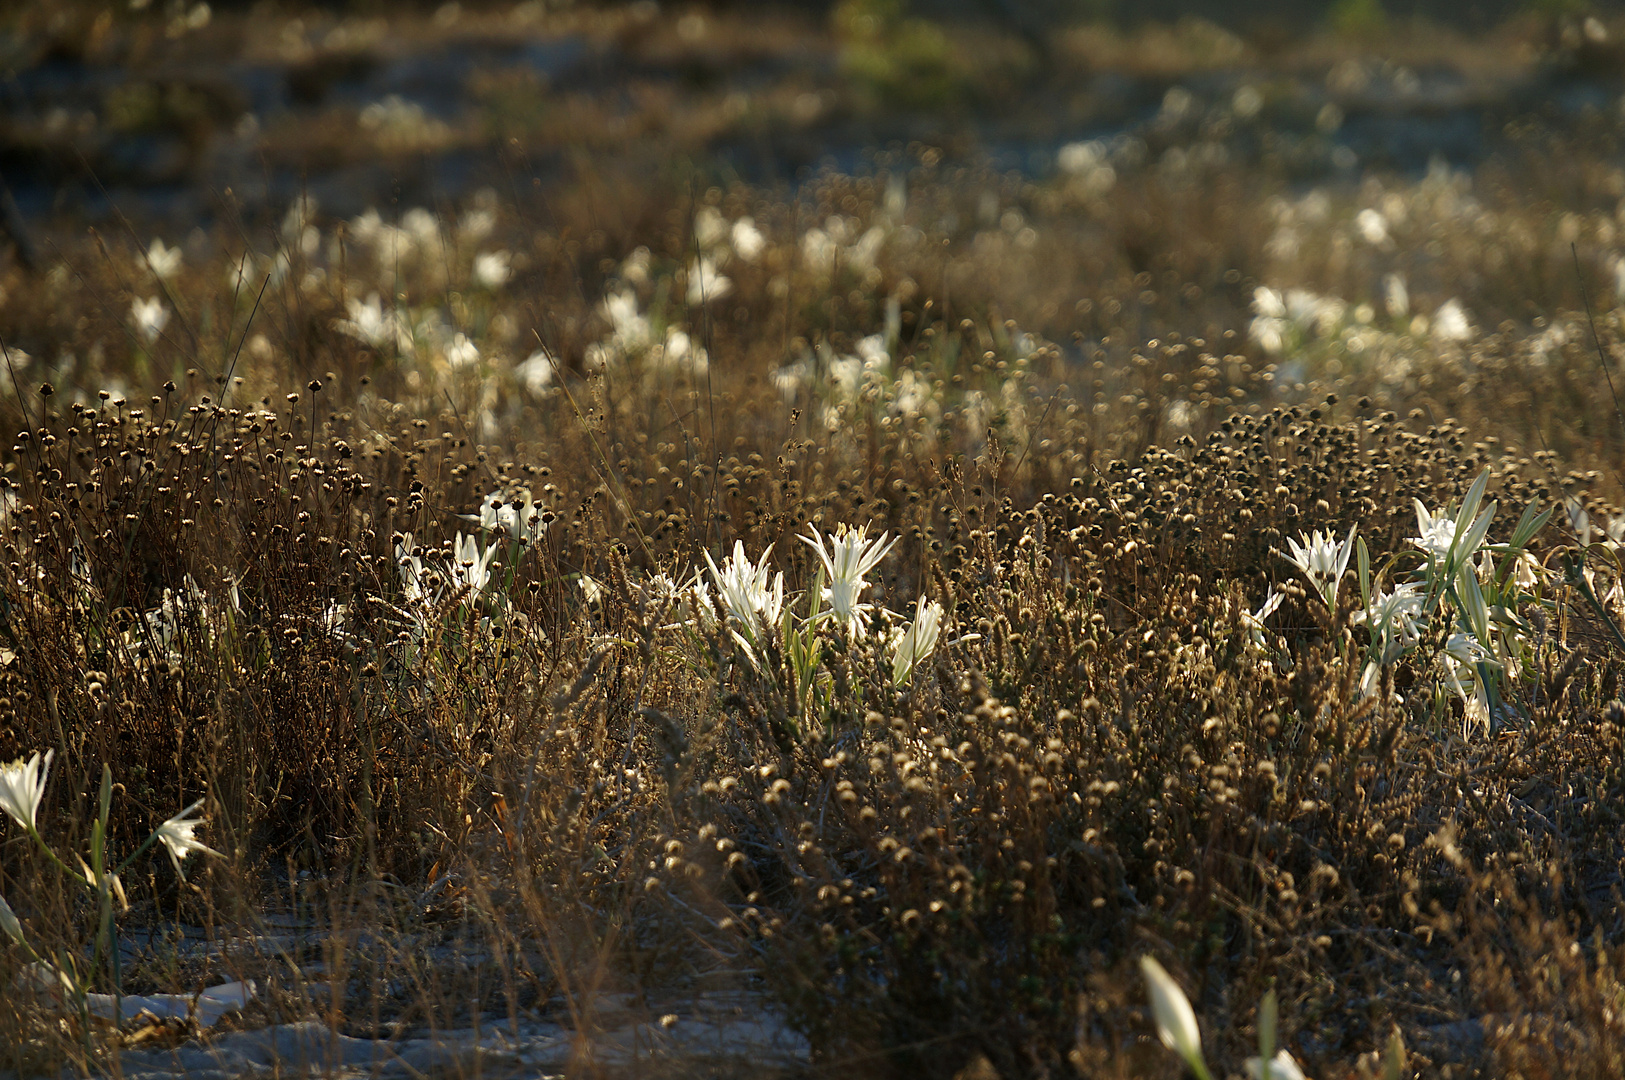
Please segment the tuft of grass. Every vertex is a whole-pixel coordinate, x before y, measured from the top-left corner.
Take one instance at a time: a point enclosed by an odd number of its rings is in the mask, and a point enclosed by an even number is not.
[[[1594,322],[1606,367],[1623,327],[1613,287],[1618,171],[1584,133],[1515,132],[1513,152],[1471,175],[1443,168],[1303,189],[1277,142],[1215,153],[1213,109],[1238,133],[1298,107],[1269,88],[1211,103],[1170,91],[1142,136],[1077,144],[1040,180],[957,164],[926,142],[877,158],[872,176],[819,172],[793,192],[680,171],[641,174],[583,151],[573,180],[536,197],[479,192],[455,204],[330,214],[313,198],[157,246],[145,231],[54,233],[43,273],[4,266],[0,622],[0,760],[55,751],[38,828],[53,852],[126,851],[198,798],[212,857],[183,880],[165,858],[140,859],[95,899],[10,826],[0,836],[0,886],[35,955],[0,949],[0,986],[94,955],[111,918],[121,965],[85,967],[85,991],[186,991],[232,977],[263,987],[241,1025],[312,1017],[357,1037],[557,1021],[578,1034],[573,1071],[595,1071],[612,1001],[683,1002],[721,988],[794,1025],[814,1067],[872,1074],[1173,1075],[1139,988],[1148,956],[1190,994],[1216,1074],[1278,1046],[1316,1075],[1376,1074],[1396,1035],[1424,1075],[1618,1074],[1624,595],[1621,417],[1597,384],[1580,291],[1611,298]],[[0,1052],[17,1072],[103,1067],[127,1039],[22,991],[0,995]],[[500,72],[479,85],[492,127],[512,137],[607,115],[578,102],[529,114]],[[382,109],[377,131],[419,118]]]

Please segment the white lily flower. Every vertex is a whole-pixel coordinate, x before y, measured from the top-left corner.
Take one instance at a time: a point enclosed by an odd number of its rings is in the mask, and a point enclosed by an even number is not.
[[[1419,535],[1411,539],[1411,543],[1428,554],[1430,565],[1449,573],[1472,559],[1484,541],[1498,505],[1492,501],[1469,525],[1468,516],[1477,512],[1488,477],[1487,470],[1473,486],[1461,509],[1453,516],[1444,507],[1436,514],[1430,513],[1419,500],[1412,499],[1418,523]]]
[[[1413,500],[1418,521],[1419,535],[1411,539],[1411,543],[1422,550],[1434,561],[1442,560],[1450,550],[1455,541],[1455,524],[1453,518],[1443,510],[1436,516],[1430,514],[1419,500]]]
[[[745,638],[751,642],[759,641],[766,630],[779,624],[783,603],[784,577],[781,571],[771,581],[767,566],[771,544],[754,566],[746,557],[742,541],[736,541],[732,556],[719,567],[708,551],[705,556],[712,578],[728,616],[739,624]]]
[[[747,216],[741,218],[733,224],[731,232],[732,248],[743,262],[754,262],[766,246],[766,239],[756,225],[752,217]]]
[[[202,806],[204,800],[200,799],[160,825],[156,831],[157,837],[167,850],[178,873],[184,859],[193,852],[222,857],[221,853],[210,848],[195,839],[195,831],[207,822],[207,818],[195,818],[189,817]]]
[[[732,280],[719,272],[713,260],[707,256],[691,261],[688,271],[687,303],[694,308],[722,298],[730,294],[733,288]]]
[[[491,291],[496,291],[512,277],[511,254],[504,250],[479,253],[475,258],[473,265],[473,275],[478,284]]]
[[[494,492],[482,499],[478,515],[464,515],[465,520],[476,522],[487,532],[503,531],[508,537],[528,546],[546,529],[529,489],[521,491],[510,499],[499,492]]]
[[[1145,955],[1141,960],[1142,974],[1146,981],[1159,1038],[1166,1047],[1176,1053],[1191,1071],[1204,1080],[1211,1080],[1202,1055],[1199,1026],[1190,1002],[1176,982],[1154,958]]]
[[[159,298],[153,297],[144,300],[139,298],[131,302],[131,318],[139,335],[146,344],[154,342],[167,324],[171,313]]]
[[[889,541],[885,532],[873,540],[867,539],[867,524],[853,530],[842,524],[829,539],[828,548],[823,537],[815,530],[798,538],[817,552],[823,564],[828,583],[823,594],[837,620],[855,636],[864,632],[870,606],[859,602],[860,595],[867,586],[866,575],[877,566],[897,542],[895,538]]]
[[[1353,551],[1356,527],[1352,526],[1342,544],[1337,543],[1330,534],[1318,530],[1312,534],[1301,535],[1298,541],[1287,539],[1291,552],[1289,557],[1315,588],[1329,609],[1335,612],[1339,584]]]
[[[1462,700],[1465,711],[1465,725],[1469,731],[1479,726],[1488,732],[1491,722],[1488,691],[1479,664],[1484,663],[1499,666],[1492,651],[1470,634],[1457,633],[1450,636],[1445,645],[1445,669],[1452,688]]]
[[[411,350],[413,343],[409,328],[396,311],[386,310],[377,292],[371,292],[365,301],[352,296],[345,302],[349,318],[334,321],[335,329],[376,349],[391,347],[403,351]]]
[[[153,238],[146,255],[147,268],[153,276],[161,280],[167,280],[175,274],[181,266],[183,254],[179,247],[169,247],[159,238]]]
[[[1245,1067],[1250,1080],[1305,1080],[1305,1075],[1296,1060],[1284,1049],[1277,1052],[1267,1064],[1258,1056],[1246,1058]]]
[[[1262,651],[1266,646],[1264,621],[1279,608],[1283,600],[1283,595],[1275,591],[1272,586],[1265,601],[1256,612],[1242,611],[1241,616],[1242,622],[1248,633],[1249,647],[1255,650]]]
[[[1596,530],[1592,524],[1590,515],[1583,503],[1571,496],[1565,496],[1564,506],[1569,518],[1572,529],[1581,547],[1589,546],[1592,533]]]
[[[20,759],[0,767],[0,808],[30,832],[36,831],[36,815],[54,756],[54,750],[49,750],[42,756],[38,751],[26,762]]]
[[[18,944],[27,945],[20,921],[13,910],[5,900],[3,896],[0,896],[0,932]]]
[[[1383,663],[1389,663],[1401,653],[1418,644],[1421,636],[1416,621],[1423,615],[1425,600],[1422,582],[1404,582],[1385,592],[1379,592],[1372,597],[1368,610],[1357,616],[1356,621],[1365,623],[1378,643]]]
[[[476,537],[459,533],[454,540],[453,557],[449,572],[453,586],[460,590],[466,590],[471,596],[481,593],[490,582],[490,564],[498,549],[498,545],[490,544],[482,551]]]
[[[933,653],[938,642],[944,610],[940,604],[920,596],[917,601],[914,621],[892,641],[893,686],[902,686],[910,680],[916,667]]]

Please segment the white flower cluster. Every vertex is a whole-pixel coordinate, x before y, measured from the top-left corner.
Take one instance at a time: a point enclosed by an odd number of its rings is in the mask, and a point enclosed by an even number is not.
[[[1409,540],[1426,561],[1387,588],[1370,580],[1369,556],[1353,528],[1341,542],[1320,531],[1289,541],[1290,559],[1335,616],[1340,582],[1355,551],[1359,553],[1361,604],[1353,622],[1366,628],[1369,637],[1360,684],[1362,695],[1376,692],[1384,670],[1421,649],[1428,640],[1444,640],[1437,654],[1423,660],[1439,677],[1430,685],[1455,694],[1463,704],[1467,730],[1488,730],[1517,713],[1502,697],[1502,687],[1522,679],[1532,665],[1532,628],[1519,611],[1535,600],[1544,573],[1524,549],[1548,520],[1551,510],[1540,513],[1528,507],[1505,544],[1488,544],[1487,535],[1499,504],[1483,502],[1489,478],[1487,469],[1472,485],[1459,508],[1445,507],[1433,512],[1414,500],[1418,534]],[[1255,652],[1264,650],[1263,621],[1279,604],[1273,595],[1259,611],[1242,616]],[[1446,629],[1434,638],[1428,630],[1442,624]]]

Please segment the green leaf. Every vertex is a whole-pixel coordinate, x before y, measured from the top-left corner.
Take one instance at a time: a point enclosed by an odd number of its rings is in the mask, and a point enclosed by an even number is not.
[[[1458,574],[1458,599],[1461,604],[1463,614],[1467,620],[1471,631],[1480,644],[1489,647],[1489,617],[1487,605],[1471,565],[1465,565]]]
[[[1260,1059],[1267,1064],[1274,1058],[1277,1037],[1278,1017],[1278,1005],[1276,993],[1272,988],[1265,995],[1260,1004],[1258,1024]]]
[[[1370,571],[1370,561],[1368,549],[1363,537],[1357,539],[1358,572],[1362,598],[1362,611],[1370,612],[1371,602]]]
[[[1469,490],[1456,517],[1455,526],[1455,534],[1459,537],[1469,528],[1469,524],[1474,521],[1486,490],[1491,470],[1485,469],[1479,476]]]
[[[1513,532],[1509,545],[1515,551],[1521,551],[1545,526],[1555,507],[1550,507],[1537,514],[1535,510],[1535,504],[1531,503],[1526,508]]]

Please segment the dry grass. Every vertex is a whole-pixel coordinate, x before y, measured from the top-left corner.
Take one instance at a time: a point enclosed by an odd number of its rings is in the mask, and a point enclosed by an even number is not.
[[[481,194],[443,213],[328,219],[317,205],[197,233],[161,279],[136,232],[52,234],[47,267],[0,269],[9,431],[0,558],[0,759],[55,749],[40,829],[57,851],[84,851],[104,762],[117,780],[110,846],[125,852],[179,807],[205,796],[210,846],[184,881],[156,857],[125,873],[126,990],[184,989],[243,974],[274,988],[245,1024],[312,1013],[353,1035],[561,1014],[590,1031],[589,1003],[606,990],[658,997],[734,979],[784,1011],[813,1047],[809,1070],[947,1076],[980,1060],[1001,1075],[1177,1075],[1176,1061],[1153,1044],[1134,959],[1154,952],[1192,993],[1213,1062],[1239,1073],[1267,987],[1280,995],[1283,1043],[1318,1077],[1365,1076],[1396,1025],[1421,1076],[1622,1075],[1622,579],[1616,533],[1625,423],[1603,380],[1619,351],[1617,120],[1595,117],[1563,133],[1530,129],[1477,175],[1375,176],[1305,190],[1280,153],[1204,154],[1212,128],[1175,116],[1137,142],[1097,147],[1083,168],[1041,182],[947,163],[925,143],[882,157],[872,177],[819,176],[793,192],[634,170],[587,153],[543,197]],[[1412,504],[1457,501],[1486,469],[1502,542],[1525,505],[1557,509],[1530,549],[1524,652],[1488,732],[1440,678],[1444,619],[1366,695],[1354,570],[1329,611],[1283,555],[1300,532],[1357,529],[1389,580],[1420,562]],[[822,659],[806,670],[775,626],[747,648],[679,586],[738,541],[782,573],[796,629],[819,565],[798,534],[864,523],[897,538],[866,598],[888,609],[865,635],[822,630]],[[83,968],[95,912],[7,821],[0,882],[37,952]],[[0,995],[7,1068],[101,1062],[110,1034],[86,1041],[42,1000]],[[926,596],[944,608],[942,644],[898,687],[886,636]],[[420,558],[426,582],[469,574],[452,540],[476,532],[498,548],[488,584],[419,597],[401,564]],[[537,536],[524,546],[459,518],[523,488],[535,499]],[[527,125],[636,140],[579,100]],[[182,926],[242,947],[205,955],[180,947]],[[1601,539],[1583,550],[1569,524],[1582,505]],[[168,317],[148,334],[131,304],[153,298]],[[1595,306],[1602,365],[1578,302],[1582,283]],[[689,296],[701,256],[727,277]],[[1260,629],[1249,617],[1274,587],[1285,599]],[[24,958],[0,951],[0,985],[14,985]],[[672,97],[647,99],[641,116],[681,114]],[[346,120],[308,136],[343,148]],[[514,97],[498,73],[481,93]]]

